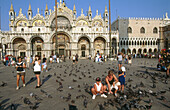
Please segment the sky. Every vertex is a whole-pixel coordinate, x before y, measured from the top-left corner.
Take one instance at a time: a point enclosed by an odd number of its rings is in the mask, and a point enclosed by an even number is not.
[[[165,13],[167,12],[170,19],[170,0],[111,0],[111,21],[113,22],[118,16],[127,18],[132,17],[138,17],[157,18],[162,18]],[[46,3],[48,6],[48,8],[54,10],[55,0],[5,0],[0,0],[0,7],[1,11],[0,15],[1,19],[1,30],[4,31],[8,31],[9,29],[9,12],[11,4],[11,1],[13,1],[12,2],[14,9],[18,17],[19,9],[22,8],[22,13],[27,16],[27,12],[30,2],[33,12],[33,16],[36,15],[37,11],[37,7],[38,8],[40,9],[40,13],[45,10]],[[64,0],[68,8],[73,9],[74,4],[75,4],[77,12],[77,16],[80,16],[81,12],[81,8],[82,8],[85,15],[86,15],[88,10],[89,6],[90,5],[92,9],[92,16],[94,17],[96,14],[96,10],[103,15],[105,8],[106,5],[109,10],[109,0]],[[61,0],[57,0],[58,2]]]

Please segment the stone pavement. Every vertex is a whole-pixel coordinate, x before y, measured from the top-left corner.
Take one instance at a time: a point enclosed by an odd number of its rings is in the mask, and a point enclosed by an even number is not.
[[[28,110],[32,109],[43,110],[69,110],[69,105],[74,105],[80,110],[101,110],[126,109],[130,106],[131,108],[135,109],[139,108],[144,109],[149,108],[152,101],[152,110],[156,110],[160,109],[162,110],[166,110],[170,108],[170,90],[169,79],[165,79],[164,76],[165,72],[156,71],[157,59],[133,59],[133,65],[122,64],[126,67],[126,83],[125,90],[126,98],[120,94],[119,99],[112,95],[108,95],[107,99],[102,98],[98,95],[95,100],[91,100],[92,96],[89,92],[90,90],[90,86],[93,86],[96,77],[101,77],[104,81],[104,79],[107,74],[108,70],[114,68],[117,72],[117,62],[115,61],[111,62],[111,61],[101,64],[96,63],[92,61],[86,60],[80,60],[77,65],[72,65],[71,61],[64,62],[59,64],[48,64],[48,72],[41,73],[42,87],[38,89],[35,89],[36,83],[36,79],[32,69],[31,68],[26,70],[26,87],[22,87],[22,81],[20,81],[20,89],[17,91],[15,90],[16,86],[16,71],[14,67],[5,67],[0,63],[0,84],[4,83],[4,85],[0,87],[0,109],[5,110],[10,110],[13,103],[12,107],[18,110]],[[156,86],[157,87],[153,87],[153,81]],[[128,107],[122,108],[127,105]],[[87,107],[83,106],[87,104]],[[136,102],[132,104],[135,100]]]

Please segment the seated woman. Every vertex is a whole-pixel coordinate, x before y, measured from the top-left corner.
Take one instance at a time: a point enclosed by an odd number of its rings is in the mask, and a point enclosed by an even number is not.
[[[108,89],[109,90],[108,94],[113,94],[113,92],[111,91],[114,87],[115,91],[115,93],[114,91],[116,98],[117,96],[117,91],[119,87],[120,89],[120,83],[115,75],[114,75],[112,70],[110,70],[109,69],[108,74],[105,79],[106,83],[107,83]]]
[[[101,97],[107,98],[107,97],[104,93],[105,89],[106,91],[106,86],[103,86],[102,82],[101,84],[101,80],[98,76],[96,79],[96,84],[95,82],[93,89],[92,87],[91,91],[93,95],[92,99],[95,99],[97,97],[95,96],[101,94]]]

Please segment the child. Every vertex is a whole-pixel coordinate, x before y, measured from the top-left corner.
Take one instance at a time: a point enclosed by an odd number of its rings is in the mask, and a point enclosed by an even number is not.
[[[121,84],[120,90],[123,92],[124,92],[125,78],[126,77],[125,72],[126,70],[124,66],[122,66],[121,69],[122,70],[118,72],[119,76],[119,81]]]
[[[92,99],[95,99],[96,95],[102,94],[101,95],[101,97],[107,98],[107,97],[104,93],[105,89],[106,91],[106,86],[103,86],[102,82],[101,84],[101,80],[98,76],[96,79],[96,84],[95,82],[93,89],[92,87],[91,91],[93,95]]]

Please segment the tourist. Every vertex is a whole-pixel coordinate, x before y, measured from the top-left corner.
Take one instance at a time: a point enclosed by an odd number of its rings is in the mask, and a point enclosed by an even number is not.
[[[6,66],[8,66],[9,62],[9,60],[8,55],[5,56]]]
[[[118,72],[119,76],[119,82],[121,83],[121,87],[118,89],[123,92],[121,93],[124,93],[124,89],[125,81],[126,74],[125,73],[126,70],[124,66],[122,66],[120,71]]]
[[[132,62],[132,59],[130,54],[128,58],[128,62],[131,66]]]
[[[98,76],[96,79],[96,83],[94,83],[94,85],[92,89],[91,90],[91,91],[93,95],[92,99],[95,99],[97,95],[100,95],[101,93],[101,97],[107,98],[107,97],[104,93],[106,89],[106,86],[103,86],[102,82],[101,84],[101,80]]]
[[[26,61],[27,63],[27,68],[31,67],[30,66],[30,57],[27,57]]]
[[[78,54],[76,54],[75,59],[76,57],[75,61],[76,59],[76,63],[78,63]]]
[[[25,70],[26,66],[24,62],[23,64],[21,57],[18,57],[18,61],[16,65],[17,75],[17,86],[16,90],[20,89],[19,88],[19,82],[21,76],[23,83],[23,87],[25,87]]]
[[[56,60],[57,56],[55,55],[53,55],[53,62],[57,63],[56,62]]]
[[[75,63],[76,58],[74,54],[72,60],[74,65]]]
[[[58,55],[57,57],[57,63],[61,62],[60,61],[60,59]]]
[[[13,67],[15,67],[16,59],[14,55],[12,58],[12,62],[11,63]]]
[[[122,66],[122,60],[123,58],[121,53],[118,53],[117,59],[118,61],[118,69],[120,70]]]
[[[117,91],[119,87],[120,89],[120,83],[117,78],[113,73],[114,73],[111,69],[110,71],[109,69],[108,74],[105,79],[107,86],[109,91],[108,94],[113,94],[112,89],[115,88],[115,92],[114,93],[117,98]]]
[[[41,66],[40,67],[41,61],[41,60],[39,56],[37,55],[36,54],[34,61],[33,60],[34,67],[34,71],[35,75],[37,78],[37,86],[34,88],[40,88],[41,85],[40,80]]]
[[[46,73],[48,71],[47,68],[47,58],[46,60],[45,55],[43,55],[43,59],[42,66],[42,73],[44,68],[45,70],[46,68]]]
[[[164,59],[165,59],[165,64],[167,69],[166,74],[167,77],[169,77],[170,64],[170,56],[169,51],[168,49],[166,55]]]
[[[50,58],[50,63],[52,63],[53,59],[51,55]]]

